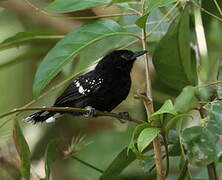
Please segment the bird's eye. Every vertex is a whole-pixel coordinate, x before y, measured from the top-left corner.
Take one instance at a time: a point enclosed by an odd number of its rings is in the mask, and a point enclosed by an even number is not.
[[[130,60],[131,58],[132,57],[128,54],[122,54],[121,57],[122,58],[126,60]]]

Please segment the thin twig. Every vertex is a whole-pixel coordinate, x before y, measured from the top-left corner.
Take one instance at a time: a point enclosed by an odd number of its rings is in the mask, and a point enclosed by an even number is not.
[[[61,18],[71,20],[82,20],[93,19],[104,18],[115,17],[126,16],[139,15],[136,13],[121,13],[117,14],[103,15],[92,16],[80,17],[70,17],[66,16],[56,15],[53,14],[43,10],[43,9],[37,7],[28,0],[24,0],[26,3],[36,11],[41,12],[41,13],[46,15],[49,16],[57,18]]]
[[[183,180],[185,176],[188,169],[188,160],[186,160],[182,169],[180,172],[179,176],[177,180]]]
[[[151,29],[149,33],[147,33],[146,38],[150,36],[161,24],[162,23],[167,19],[165,18],[169,18],[168,17],[180,2],[181,1],[177,1],[177,3],[165,14],[167,15],[163,15],[165,16],[158,22],[160,23],[155,25],[157,26],[155,26]],[[139,40],[135,40],[131,42],[122,47],[121,49],[124,49],[131,46],[132,45],[139,42]]]
[[[150,69],[148,56],[147,52],[144,57],[146,58],[144,58],[146,69],[146,95],[149,100],[149,102],[148,103],[144,103],[146,107],[147,116],[150,117],[151,113],[152,115],[154,111],[152,97],[152,92],[150,74]],[[161,152],[161,144],[159,139],[158,136],[153,140],[153,145],[155,157],[155,161],[157,173],[157,180],[164,180],[164,173],[162,161]],[[146,25],[142,30],[142,45],[144,50],[147,50],[146,33]],[[142,4],[141,9],[143,15],[145,11],[145,0],[142,0]]]
[[[162,23],[166,20],[166,17],[167,19],[169,15],[170,17],[170,15],[173,11],[178,5],[180,2],[181,1],[177,1],[173,7],[169,10],[159,22],[159,24],[158,24],[151,29],[151,30],[147,35],[147,37],[151,35],[161,24]]]
[[[169,153],[167,141],[166,136],[164,133],[161,133],[161,134],[163,138],[164,145],[166,154],[166,170],[165,177],[166,179],[169,173],[169,166],[170,168],[169,164],[170,160],[169,162]]]
[[[209,178],[209,180],[218,180],[218,178],[216,170],[215,162],[210,163],[212,164],[207,165],[208,174]]]
[[[86,166],[95,170],[98,172],[103,173],[104,171],[98,168],[93,165],[86,162],[80,159],[75,156],[72,156],[70,157],[85,165]]]
[[[216,19],[222,22],[222,18],[219,17],[207,10],[202,7],[200,6],[202,5],[200,5],[196,2],[193,0],[192,0],[193,4],[199,8],[200,8],[200,10],[211,16]]]
[[[163,19],[165,20],[153,21],[147,22],[146,25],[158,24],[167,23],[165,22],[169,22],[172,20],[170,19]],[[129,25],[122,26],[127,29],[128,28],[139,27],[137,25],[133,24]]]
[[[38,100],[44,97],[50,93],[65,85],[66,83],[82,74],[83,73],[87,71],[91,68],[92,65],[88,67],[81,71],[77,73],[72,75],[66,79],[55,86],[54,86],[47,91],[42,94],[36,99],[33,100],[21,107],[22,108],[26,108],[32,105]],[[5,122],[3,126],[7,123],[11,121],[9,120]],[[99,61],[95,61],[93,65],[97,62]],[[16,116],[18,115],[17,113]]]
[[[64,38],[64,35],[44,35],[46,36],[40,35],[36,35],[38,36],[34,36],[21,39],[8,42],[4,43],[1,43],[0,45],[0,49],[3,48],[7,47],[14,44],[21,43],[25,41],[33,40],[38,39],[60,39]]]
[[[222,80],[220,80],[207,84],[199,85],[195,87],[199,88],[206,87],[220,84],[221,82],[222,84]]]
[[[216,0],[214,0],[214,2],[221,16],[222,16],[222,11],[219,5]]]
[[[21,108],[15,109],[9,112],[5,113],[1,115],[0,114],[0,118],[2,118],[18,112],[26,111],[39,110],[49,111],[64,112],[75,112],[84,113],[82,114],[89,112],[89,110],[80,108],[64,107],[30,107],[28,108]],[[133,122],[139,124],[144,123],[144,121],[140,120],[133,119],[132,117],[128,116],[124,116],[123,114],[119,114],[111,112],[106,112],[96,111],[95,114],[97,116],[106,116],[113,117],[119,119]]]

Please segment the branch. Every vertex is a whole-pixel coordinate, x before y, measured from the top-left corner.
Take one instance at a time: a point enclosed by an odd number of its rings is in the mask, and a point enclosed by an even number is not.
[[[86,162],[80,159],[75,156],[71,156],[71,158],[72,158],[83,164],[88,167],[93,169],[100,173],[103,173],[104,171],[98,168],[93,165]]]
[[[72,112],[87,113],[89,112],[89,110],[80,108],[64,107],[30,107],[26,108],[20,108],[14,109],[9,112],[5,113],[1,115],[0,114],[0,118],[2,118],[18,112],[26,111],[39,110],[51,111],[62,112]],[[107,116],[116,118],[122,120],[133,122],[139,124],[144,123],[144,121],[140,120],[133,119],[132,117],[128,115],[124,115],[124,113],[119,114],[111,112],[107,112],[97,111],[95,113],[96,116]]]
[[[40,39],[60,39],[64,38],[64,35],[44,35],[46,36],[42,35],[37,35],[35,36],[29,37],[21,39],[8,42],[2,43],[0,45],[0,49],[9,47],[10,46],[14,44],[26,42],[25,41]]]
[[[198,88],[212,86],[217,85],[221,83],[222,83],[222,80],[217,80],[219,81],[212,82],[208,84],[199,85],[195,86]]]
[[[64,16],[55,15],[48,13],[47,14],[47,15],[58,18],[61,18],[69,20],[87,20],[94,19],[105,18],[116,17],[125,16],[129,16],[138,15],[135,13],[128,13],[120,14],[122,13],[112,14],[104,15],[90,16],[86,16],[78,17],[70,16],[72,17]]]
[[[222,23],[222,18],[219,17],[207,10],[202,7],[200,6],[202,5],[200,5],[196,2],[193,0],[192,1],[192,2],[196,7],[200,8],[200,10],[211,16],[219,21],[221,21]]]
[[[222,16],[222,11],[219,5],[216,0],[214,0],[214,2],[221,16]]]
[[[148,117],[150,117],[150,115],[154,113],[153,103],[152,96],[152,91],[150,75],[150,68],[149,63],[148,54],[146,53],[144,58],[146,70],[146,93],[147,99],[144,99],[144,103]],[[164,180],[165,178],[163,167],[162,159],[161,154],[161,144],[159,139],[158,136],[153,140],[153,145],[155,157],[155,161],[157,173],[157,180]],[[146,32],[146,25],[142,30],[142,45],[144,50],[148,49],[147,48],[147,46],[146,37],[147,37]],[[144,14],[145,10],[145,0],[143,0],[141,8],[142,14]]]
[[[146,38],[150,36],[160,25],[166,21],[168,17],[180,2],[179,0],[176,4],[175,2],[175,5],[165,14],[167,15],[163,15],[165,16],[158,22],[160,23],[158,23],[152,28],[148,34],[146,34]],[[138,42],[139,42],[139,40],[135,40],[131,42],[121,48],[122,49],[124,49]]]
[[[180,180],[183,180],[187,172],[188,168],[188,160],[186,160],[182,169],[180,173],[178,178],[176,179]]]

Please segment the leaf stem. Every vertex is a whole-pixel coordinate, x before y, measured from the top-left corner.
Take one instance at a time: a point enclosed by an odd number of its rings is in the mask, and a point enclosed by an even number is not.
[[[75,156],[72,156],[70,157],[76,160],[86,166],[95,170],[100,173],[103,173],[104,171],[98,168],[93,165],[86,162],[80,159]]]
[[[79,108],[65,107],[29,107],[27,108],[21,108],[15,109],[1,115],[0,114],[0,118],[2,118],[18,112],[26,111],[39,110],[51,111],[68,112],[79,112],[84,114],[85,113],[89,112],[89,110]],[[133,119],[132,117],[128,116],[124,116],[121,114],[114,113],[112,112],[108,112],[96,111],[95,114],[97,116],[107,116],[112,117],[123,120],[130,121],[131,121],[138,124],[144,123],[144,121],[140,120]]]

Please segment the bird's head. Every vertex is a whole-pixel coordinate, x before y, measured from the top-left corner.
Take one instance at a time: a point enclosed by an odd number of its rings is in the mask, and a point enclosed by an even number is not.
[[[126,72],[130,72],[132,68],[134,62],[137,58],[138,57],[143,55],[148,52],[146,51],[135,51],[135,52],[128,50],[115,50],[117,51],[113,51],[105,56],[103,58],[98,64],[96,67],[97,70],[107,71],[112,70],[110,71],[114,70]]]

